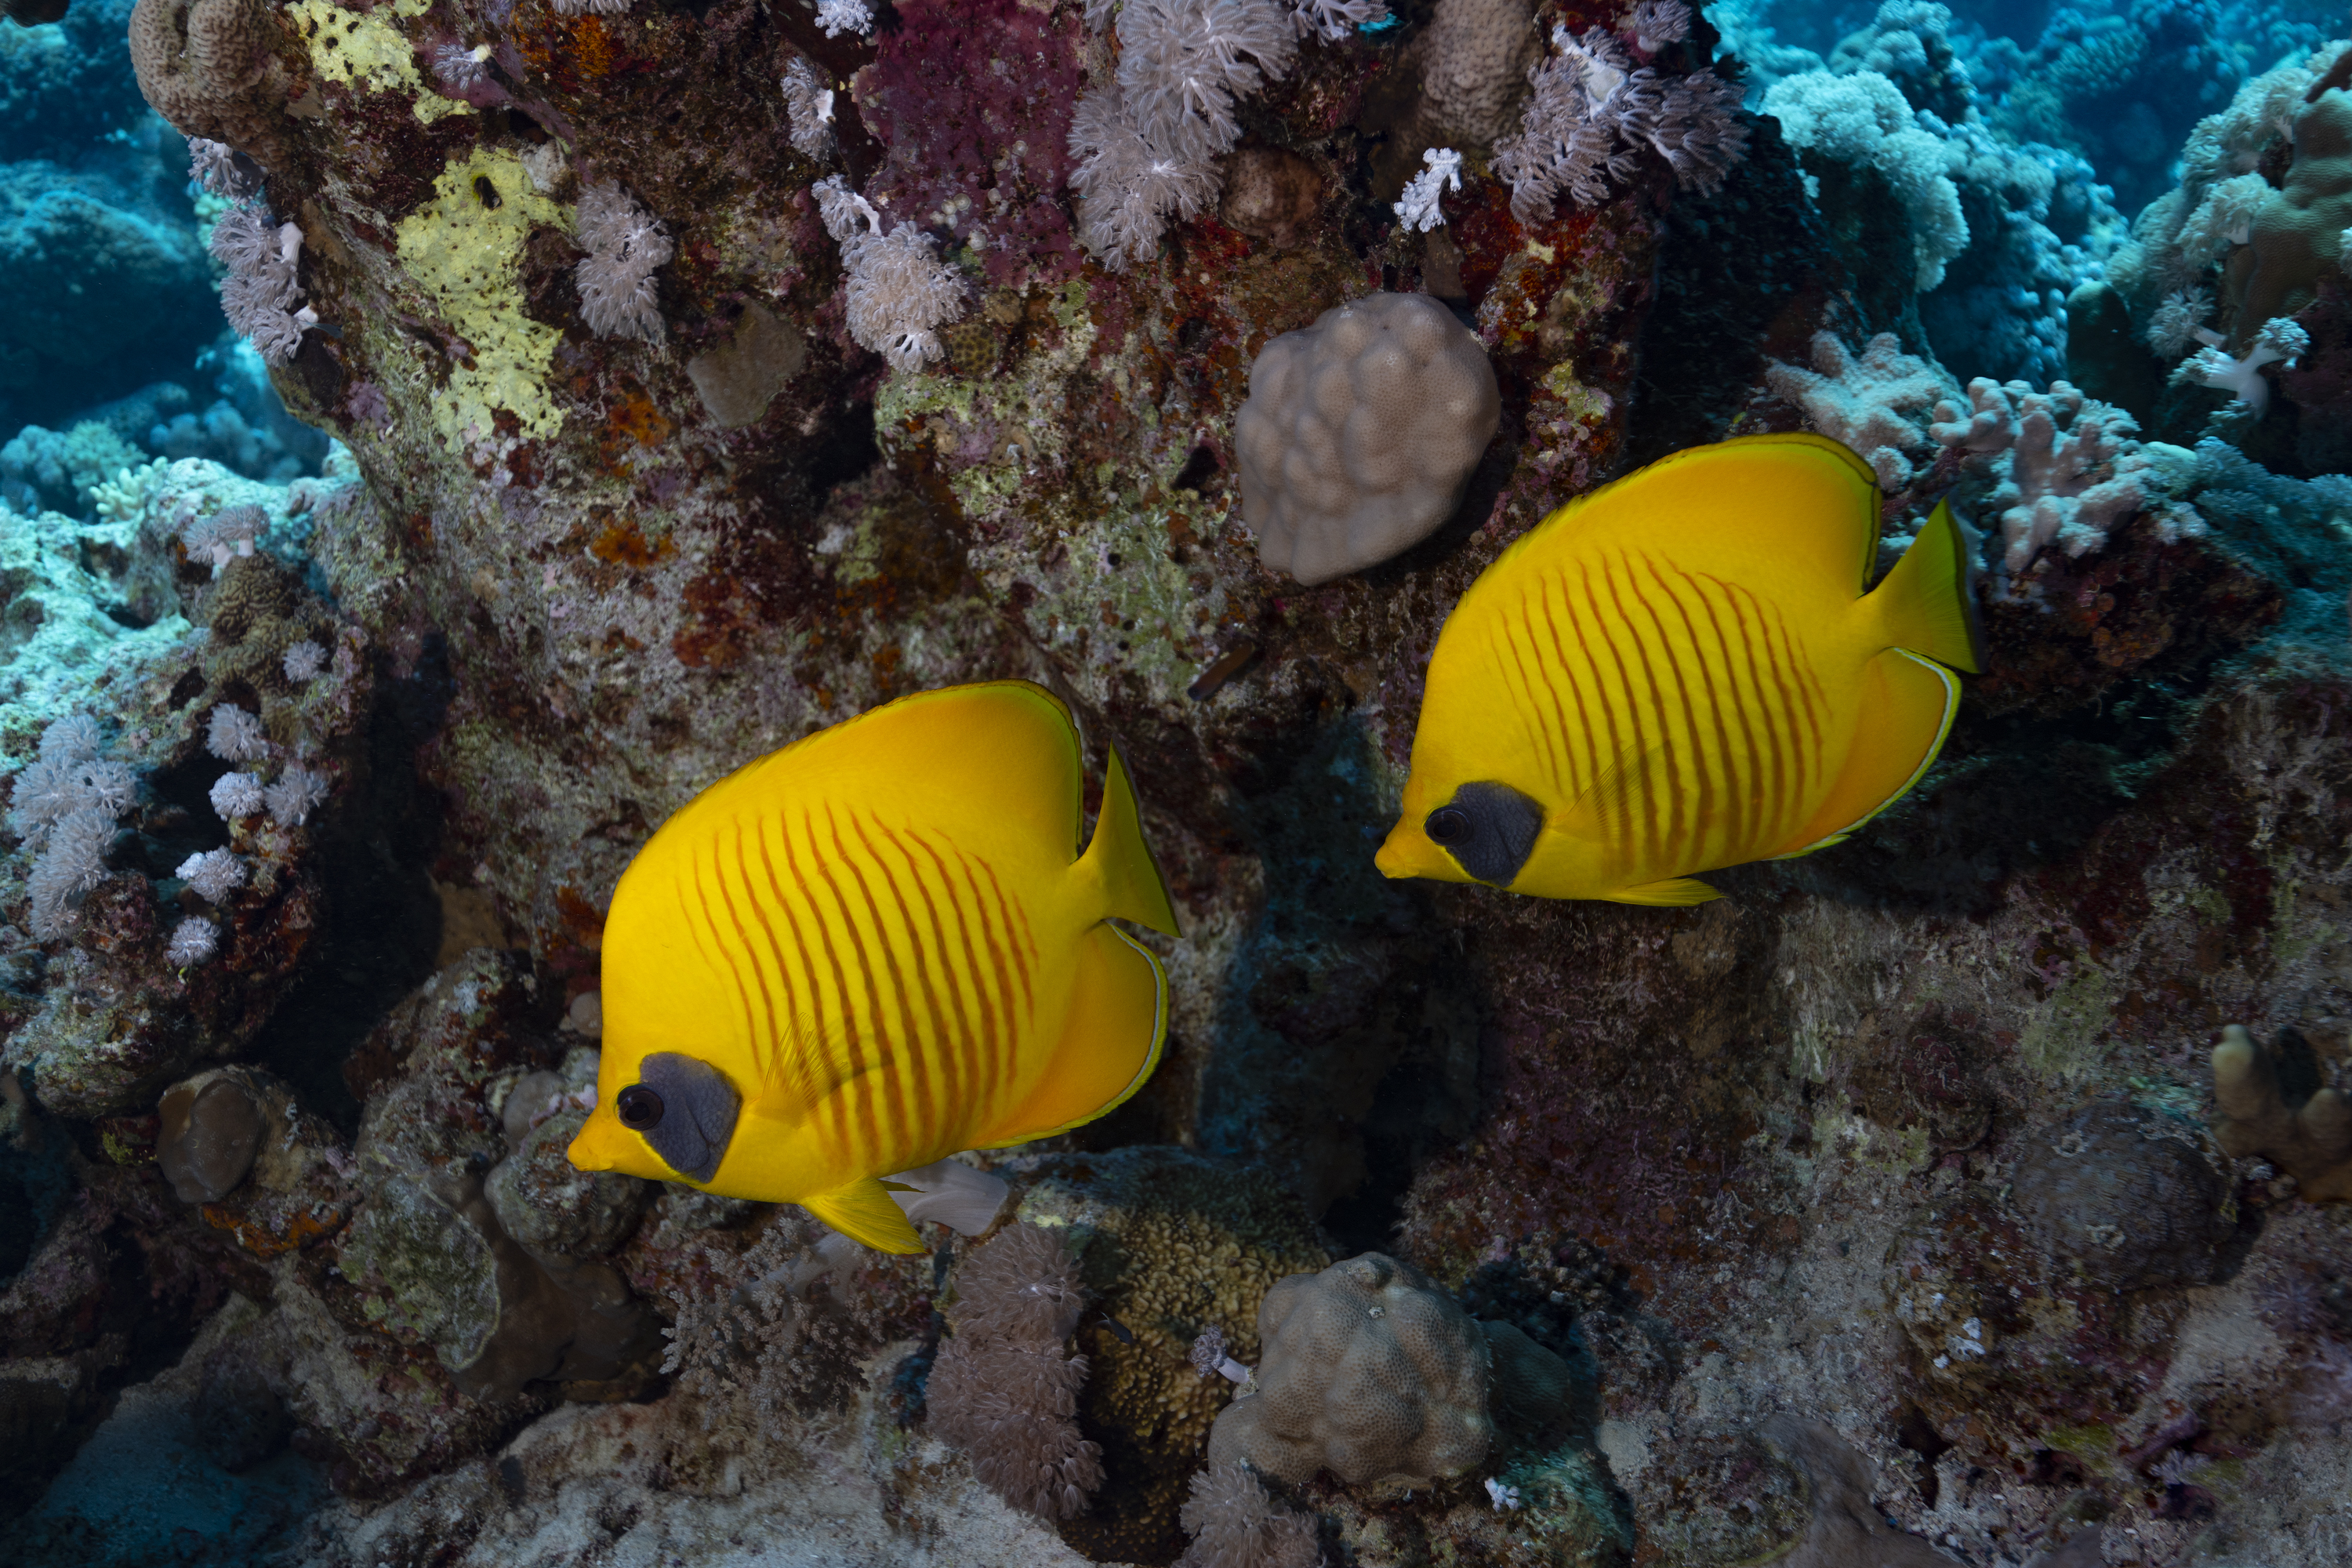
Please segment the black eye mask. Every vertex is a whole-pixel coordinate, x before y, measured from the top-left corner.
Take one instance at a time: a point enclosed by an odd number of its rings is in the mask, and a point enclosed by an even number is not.
[[[1529,857],[1544,822],[1544,810],[1537,801],[1505,784],[1482,781],[1461,784],[1451,802],[1432,811],[1423,823],[1425,836],[1448,852],[1473,879],[1504,888],[1515,879]]]
[[[740,1099],[725,1075],[698,1058],[672,1051],[647,1055],[640,1064],[640,1081],[619,1091],[614,1109],[622,1124],[641,1134],[664,1162],[686,1177],[706,1183],[713,1179],[730,1144],[739,1113]]]

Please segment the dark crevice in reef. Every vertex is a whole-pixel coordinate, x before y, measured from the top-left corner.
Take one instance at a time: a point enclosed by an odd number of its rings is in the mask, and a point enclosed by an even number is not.
[[[2000,883],[2019,872],[2068,860],[2173,761],[2210,673],[2210,667],[2189,679],[2124,682],[2084,709],[2061,714],[1963,719],[1925,780],[1830,858],[1815,857],[1794,863],[1799,878],[1818,892],[1925,913],[1979,913],[1998,902]]]
[[[436,637],[407,679],[378,675],[375,723],[356,767],[352,798],[320,826],[314,862],[325,894],[327,919],[316,958],[254,1042],[253,1058],[292,1085],[302,1104],[328,1118],[347,1138],[356,1133],[361,1108],[341,1074],[345,1059],[396,1002],[432,974],[441,938],[441,907],[426,872],[442,832],[440,803],[416,777],[415,751],[438,730],[451,694],[445,649]]]
[[[1464,1136],[1476,1116],[1479,1027],[1470,971],[1456,943],[1436,929],[1426,892],[1381,877],[1366,852],[1389,823],[1363,725],[1350,717],[1312,731],[1314,744],[1292,763],[1285,783],[1247,804],[1242,830],[1265,866],[1265,905],[1240,947],[1202,1082],[1198,1123],[1204,1152],[1266,1163],[1357,1249],[1388,1247],[1412,1170],[1434,1144]]]

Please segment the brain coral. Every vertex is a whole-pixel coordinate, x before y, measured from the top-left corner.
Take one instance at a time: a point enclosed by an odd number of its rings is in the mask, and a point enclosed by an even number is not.
[[[1392,558],[1426,537],[1452,515],[1500,418],[1499,387],[1482,344],[1437,301],[1424,295],[1378,294],[1326,310],[1312,326],[1269,341],[1252,368],[1250,394],[1235,426],[1244,517],[1258,534],[1261,559],[1305,584],[1319,584]]]
[[[1463,1475],[1484,1460],[1495,1438],[1486,1405],[1491,1362],[1486,1337],[1454,1300],[1408,1264],[1370,1252],[1312,1275],[1286,1278],[1268,1292],[1257,1314],[1265,1353],[1254,1385],[1218,1418],[1209,1447],[1213,1465],[1245,1460],[1259,1471],[1296,1485],[1326,1468],[1348,1483],[1398,1479],[1411,1485]]]
[[[268,168],[281,162],[285,70],[274,53],[286,36],[267,0],[140,0],[130,19],[130,53],[141,90],[158,113],[184,134],[207,138],[250,154]]]

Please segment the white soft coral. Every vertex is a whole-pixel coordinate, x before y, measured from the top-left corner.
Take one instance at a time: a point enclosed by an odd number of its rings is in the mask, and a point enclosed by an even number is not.
[[[843,289],[846,323],[853,340],[883,356],[895,369],[918,370],[944,353],[936,330],[960,318],[968,307],[970,289],[959,271],[939,260],[934,238],[907,222],[884,234],[880,213],[836,174],[812,187],[825,226],[839,245],[846,273]]]
[[[1639,151],[1646,147],[1666,160],[1680,185],[1712,192],[1745,153],[1748,132],[1738,118],[1738,91],[1706,69],[1672,78],[1634,63],[1621,41],[1602,27],[1589,28],[1580,38],[1556,25],[1552,42],[1559,52],[1529,74],[1535,89],[1518,132],[1496,142],[1494,169],[1513,185],[1513,213],[1525,224],[1544,218],[1563,191],[1581,205],[1594,205],[1637,170]]]
[[[631,337],[659,342],[665,333],[652,273],[670,259],[675,249],[666,228],[618,184],[600,182],[583,189],[575,217],[578,239],[589,254],[575,267],[575,280],[581,297],[583,320],[601,337]]]

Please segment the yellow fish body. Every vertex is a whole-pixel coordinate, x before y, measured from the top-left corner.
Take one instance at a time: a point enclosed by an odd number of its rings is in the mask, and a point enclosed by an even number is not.
[[[741,769],[703,792],[656,832],[619,881],[604,929],[603,983],[604,1028],[597,1106],[569,1151],[575,1165],[682,1182],[726,1195],[797,1204],[865,1245],[904,1253],[924,1248],[878,1177],[923,1166],[958,1151],[1024,1142],[1094,1120],[1130,1097],[1155,1068],[1167,1027],[1167,983],[1158,959],[1107,921],[1114,916],[1176,935],[1174,910],[1140,831],[1134,795],[1114,751],[1092,843],[1078,856],[1083,775],[1077,733],[1066,708],[1041,687],[1008,680],[910,696],[806,738]]]
[[[1964,539],[1942,505],[1882,584],[1864,593],[1876,553],[1881,500],[1871,468],[1843,446],[1818,436],[1745,437],[1674,455],[1562,508],[1506,551],[1473,584],[1443,627],[1429,667],[1401,818],[1377,856],[1385,875],[1484,882],[1534,896],[1682,906],[1719,896],[1691,874],[1763,858],[1796,857],[1837,841],[1907,792],[1938,752],[1958,704],[1958,670],[1980,665]]]

